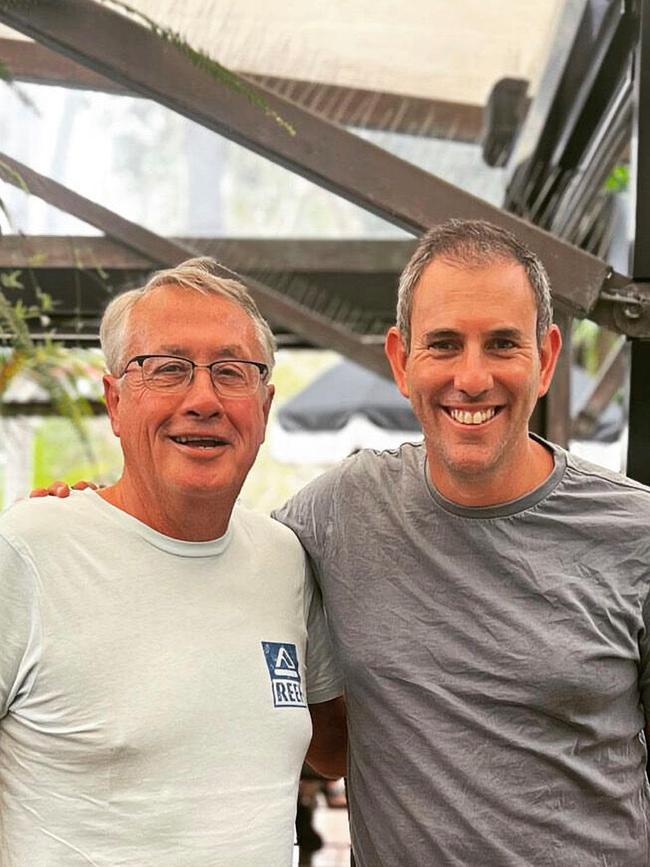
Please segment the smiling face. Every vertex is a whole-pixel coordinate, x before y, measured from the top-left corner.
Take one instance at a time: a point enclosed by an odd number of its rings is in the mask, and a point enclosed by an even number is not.
[[[171,393],[151,390],[144,386],[138,365],[133,363],[123,378],[105,376],[105,393],[113,431],[120,439],[124,457],[124,473],[120,482],[122,499],[136,499],[153,509],[155,504],[179,505],[194,497],[213,497],[217,503],[234,502],[263,440],[274,387],[262,383],[252,396],[223,399],[215,392],[208,370],[196,370],[191,385]],[[166,354],[183,356],[203,365],[226,357],[265,362],[252,318],[232,300],[213,294],[203,294],[167,285],[153,290],[136,304],[131,313],[127,328],[125,361],[139,354]],[[141,508],[136,516],[148,521]]]
[[[397,384],[410,401],[423,427],[432,482],[447,498],[479,504],[511,500],[533,487],[545,468],[549,469],[548,455],[528,438],[528,421],[537,400],[549,387],[561,342],[557,326],[552,326],[538,347],[536,336],[536,309],[534,296],[523,267],[514,261],[501,260],[469,267],[449,260],[435,259],[426,267],[416,288],[411,319],[411,347],[407,353],[396,328],[388,333],[386,348]]]

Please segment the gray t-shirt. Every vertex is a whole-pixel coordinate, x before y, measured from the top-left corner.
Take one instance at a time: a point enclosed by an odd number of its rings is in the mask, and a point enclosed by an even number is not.
[[[296,532],[315,563],[339,661],[345,677],[349,719],[352,840],[358,867],[447,867],[646,867],[649,863],[646,749],[642,733],[650,705],[648,598],[650,586],[650,490],[555,448],[555,469],[542,486],[519,500],[494,507],[465,508],[445,500],[427,484],[424,447],[407,445],[394,452],[363,451],[310,484],[275,515]]]

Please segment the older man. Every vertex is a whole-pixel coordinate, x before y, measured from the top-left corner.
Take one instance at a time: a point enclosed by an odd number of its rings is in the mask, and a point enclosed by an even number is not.
[[[548,279],[539,259],[508,233],[482,222],[450,222],[424,235],[400,282],[397,326],[389,331],[385,347],[399,388],[410,399],[424,430],[424,444],[381,453],[363,451],[312,483],[276,515],[297,533],[318,569],[335,647],[345,676],[350,742],[350,787],[353,848],[358,867],[646,867],[650,862],[648,793],[644,731],[650,707],[650,491],[641,485],[578,459],[527,431],[535,403],[549,388],[561,341],[552,319]]]
[[[0,859],[1,867],[71,867],[91,864],[106,867],[289,867],[291,860],[298,775],[313,730],[309,760],[322,772],[342,771],[342,718],[339,677],[331,661],[323,616],[299,543],[287,528],[234,504],[262,441],[273,393],[268,378],[273,359],[273,337],[243,285],[216,277],[208,260],[192,260],[113,300],[102,322],[101,337],[108,367],[104,390],[111,421],[124,453],[124,472],[116,484],[98,493],[86,491],[64,500],[28,501],[13,506],[0,521]]]

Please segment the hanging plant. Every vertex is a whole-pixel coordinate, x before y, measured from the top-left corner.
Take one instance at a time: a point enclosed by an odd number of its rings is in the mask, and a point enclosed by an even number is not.
[[[93,414],[89,402],[80,392],[78,382],[87,373],[87,367],[61,344],[49,337],[37,344],[31,336],[29,322],[35,320],[46,328],[49,323],[48,315],[52,309],[52,301],[49,295],[38,291],[36,304],[26,306],[21,299],[13,303],[0,290],[0,331],[6,345],[0,352],[0,415],[4,413],[4,398],[11,384],[19,374],[23,374],[39,387],[44,390],[57,413],[70,421],[89,460],[94,461],[93,453],[85,422]],[[15,288],[19,283],[18,271],[8,275],[0,275],[4,288]]]
[[[161,25],[149,16],[123,0],[98,0],[105,5],[111,6],[125,12],[144,25],[161,40],[167,42],[187,57],[194,65],[208,74],[217,81],[234,91],[244,96],[251,104],[256,106],[292,136],[296,134],[295,128],[273,109],[259,91],[245,80],[203,52],[194,48],[178,33],[170,28]],[[7,66],[0,57],[0,79],[12,86],[19,97],[24,103],[35,109],[35,105],[24,92],[16,84]],[[0,0],[0,6],[8,7],[28,7],[34,0]]]
[[[149,28],[155,35],[163,41],[167,42],[183,54],[197,67],[210,75],[222,84],[244,96],[251,104],[256,106],[285,130],[289,135],[295,135],[295,128],[270,107],[267,101],[253,86],[236,74],[204,53],[194,48],[177,32],[158,23],[147,15],[123,0],[99,0],[105,5],[112,6],[126,12]]]

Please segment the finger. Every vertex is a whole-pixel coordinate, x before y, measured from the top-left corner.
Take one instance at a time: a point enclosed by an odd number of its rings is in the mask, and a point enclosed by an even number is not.
[[[72,489],[77,490],[81,490],[88,489],[97,490],[98,486],[95,483],[83,480],[80,480],[72,485]]]
[[[44,488],[37,488],[30,491],[29,496],[31,498],[43,497],[48,496],[48,489]]]
[[[69,487],[66,482],[60,481],[55,481],[46,489],[49,495],[63,498],[68,496],[70,491]]]

